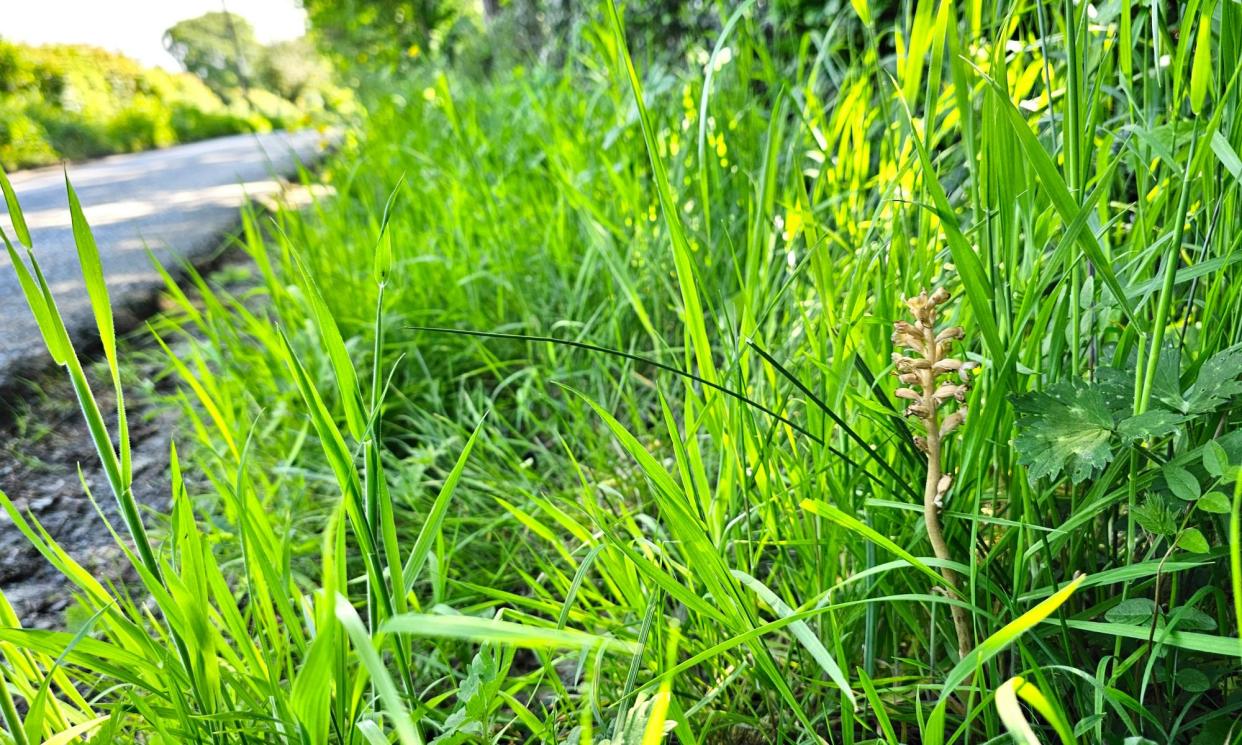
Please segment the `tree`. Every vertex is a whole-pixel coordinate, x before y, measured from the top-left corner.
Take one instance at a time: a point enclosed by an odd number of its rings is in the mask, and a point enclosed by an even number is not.
[[[315,33],[324,48],[342,61],[352,64],[362,64],[394,69],[431,51],[438,34],[448,29],[453,21],[465,13],[468,3],[463,0],[301,0]]]
[[[210,12],[198,17],[178,22],[165,32],[164,45],[185,70],[197,76],[217,94],[230,99],[232,90],[248,88],[253,74],[253,66],[260,56],[262,49],[250,24],[242,17],[226,12]]]
[[[324,90],[332,83],[331,70],[325,59],[320,56],[306,36],[297,39],[275,42],[264,48],[258,66],[258,77],[264,87],[290,101],[296,101],[305,93]]]

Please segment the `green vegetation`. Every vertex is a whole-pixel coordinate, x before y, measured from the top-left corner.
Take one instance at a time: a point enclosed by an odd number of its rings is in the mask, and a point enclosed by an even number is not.
[[[15,243],[7,249],[53,357],[71,376],[121,510],[139,589],[102,586],[8,504],[8,515],[77,585],[87,621],[64,633],[22,630],[0,602],[1,709],[9,741],[23,745],[92,731],[97,741],[369,743],[880,743],[1242,743],[1242,581],[1242,310],[1241,5],[1204,0],[1165,16],[1165,4],[852,3],[798,35],[753,2],[719,15],[716,32],[677,55],[635,65],[619,13],[609,2],[577,19],[562,65],[496,70],[481,79],[427,62],[368,102],[368,120],[325,170],[336,197],[266,220],[248,213],[241,245],[254,261],[253,283],[233,293],[196,274],[167,288],[177,311],[151,324],[176,392],[160,395],[186,422],[171,457],[171,512],[143,515],[132,502],[126,421],[103,422],[34,258]],[[88,226],[75,218],[80,256],[118,398],[121,358]]]
[[[0,40],[0,167],[13,169],[148,149],[230,134],[307,126],[335,116],[353,114],[353,95],[334,84],[328,65],[305,38],[262,46],[253,41],[253,32],[243,19],[235,18],[236,28],[250,42],[240,63],[232,40],[210,35],[225,14],[217,13],[181,22],[169,30],[169,46],[191,74],[177,74],[145,67],[122,55],[82,45],[29,46]],[[250,65],[244,78],[236,76],[243,63]]]
[[[0,165],[10,169],[164,146],[177,142],[270,127],[264,118],[231,110],[195,77],[144,68],[126,57],[90,47],[66,45],[36,47],[0,41]]]

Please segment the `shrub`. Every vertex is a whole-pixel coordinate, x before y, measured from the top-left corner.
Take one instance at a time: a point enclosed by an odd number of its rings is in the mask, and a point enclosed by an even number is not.
[[[7,170],[23,166],[42,165],[55,162],[58,153],[48,144],[47,134],[39,123],[23,111],[0,106],[0,165]]]
[[[115,149],[131,152],[158,147],[166,147],[176,142],[176,133],[171,122],[171,111],[159,101],[149,96],[139,96],[110,121],[107,129],[109,141]]]
[[[128,152],[234,133],[271,130],[273,119],[282,127],[302,120],[294,104],[261,90],[251,91],[254,107],[244,103],[229,105],[195,76],[145,68],[125,56],[87,46],[73,45],[28,46],[0,41],[0,163],[7,169],[42,165],[62,160],[79,160],[119,152]]]

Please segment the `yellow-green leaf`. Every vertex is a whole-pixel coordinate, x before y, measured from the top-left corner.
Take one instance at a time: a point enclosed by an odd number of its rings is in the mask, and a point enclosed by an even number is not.
[[[1193,58],[1191,72],[1190,94],[1192,110],[1197,114],[1201,112],[1212,77],[1211,62],[1211,13],[1200,16]]]
[[[1061,714],[1034,684],[1016,675],[998,688],[995,695],[995,704],[1002,721],[1015,740],[1023,745],[1043,745],[1041,741],[1027,720],[1018,702],[1019,697],[1025,701],[1051,724],[1064,744],[1071,745],[1076,742],[1073,732]]]

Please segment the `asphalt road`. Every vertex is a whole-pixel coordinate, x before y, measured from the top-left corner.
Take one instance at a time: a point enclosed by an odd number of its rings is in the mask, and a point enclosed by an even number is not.
[[[207,257],[219,247],[222,236],[239,224],[239,207],[248,199],[278,191],[280,179],[295,175],[298,163],[312,164],[326,148],[325,136],[313,131],[233,136],[68,166],[68,176],[78,194],[100,250],[106,280],[119,322],[134,321],[163,285],[147,254],[148,249],[166,267]],[[58,167],[9,174],[31,233],[34,250],[76,343],[98,337],[76,257],[62,169]],[[6,252],[0,249],[0,388],[50,362]],[[18,246],[6,209],[0,199],[0,226]]]

